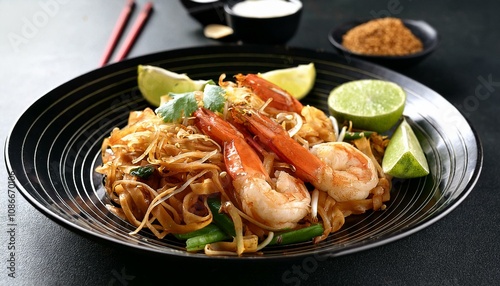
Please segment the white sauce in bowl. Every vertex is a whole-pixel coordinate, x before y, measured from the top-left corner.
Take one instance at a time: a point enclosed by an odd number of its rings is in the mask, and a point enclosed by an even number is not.
[[[252,18],[267,18],[280,17],[292,14],[296,12],[300,9],[302,4],[299,2],[290,2],[282,0],[247,0],[235,4],[232,8],[233,13],[240,16]]]

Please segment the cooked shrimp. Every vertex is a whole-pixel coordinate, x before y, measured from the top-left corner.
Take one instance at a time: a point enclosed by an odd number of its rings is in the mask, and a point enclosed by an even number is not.
[[[255,74],[239,74],[235,76],[237,80],[239,88],[235,88],[228,83],[223,83],[227,87],[232,87],[228,93],[233,95],[228,97],[231,102],[236,103],[241,102],[242,93],[246,95],[244,97],[247,104],[255,109],[259,109],[267,100],[272,99],[268,104],[266,111],[274,114],[280,112],[294,112],[302,116],[302,123],[297,133],[298,136],[305,139],[311,143],[336,141],[336,135],[332,123],[325,113],[317,108],[310,106],[304,106],[295,98],[289,93],[278,86],[262,78]]]
[[[235,76],[239,85],[250,88],[254,94],[261,98],[262,100],[267,101],[270,97],[273,100],[269,103],[268,107],[274,108],[278,110],[285,111],[292,111],[300,114],[303,106],[300,102],[286,91],[274,84],[262,78],[255,74],[249,74],[245,75],[239,74]]]
[[[356,200],[365,199],[373,188],[377,186],[378,180],[378,174],[372,161],[363,153],[350,144],[345,142],[328,142],[315,145],[309,151],[317,157],[329,167],[334,170],[334,178],[332,184],[332,178],[327,171],[317,173],[318,175],[316,185],[319,189],[327,189],[330,196],[339,201]]]
[[[234,109],[233,116],[242,121],[252,133],[256,135],[260,142],[272,149],[283,161],[293,165],[296,169],[295,173],[299,178],[310,183],[320,190],[326,192],[337,201],[359,200],[367,198],[371,190],[377,185],[378,175],[373,162],[363,153],[348,143],[338,143],[330,142],[317,144],[309,151],[293,140],[283,128],[268,117],[262,115],[254,110],[247,110]]]
[[[197,126],[213,139],[221,144],[223,143],[226,168],[232,180],[236,195],[241,203],[242,211],[257,221],[275,229],[292,228],[310,212],[310,194],[302,181],[283,171],[277,171],[274,179],[270,179],[259,157],[246,141],[244,137],[229,123],[210,111],[203,109],[198,109],[195,113]]]

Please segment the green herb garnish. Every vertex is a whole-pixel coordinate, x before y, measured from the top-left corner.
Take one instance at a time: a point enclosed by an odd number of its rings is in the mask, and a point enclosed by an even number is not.
[[[224,96],[226,91],[219,86],[215,85],[207,84],[204,88],[204,92],[203,101],[204,107],[212,111],[217,112],[222,112],[222,111],[224,107],[225,100],[226,100]]]
[[[195,95],[195,92],[188,92],[186,93],[181,93],[177,94],[171,93],[169,95],[171,99],[156,109],[156,114],[160,116],[165,122],[177,122],[184,117],[189,117],[197,109],[199,104]],[[225,90],[218,86],[210,83],[204,86],[202,103],[205,108],[215,112],[222,112],[225,101]]]
[[[135,168],[131,169],[130,174],[134,176],[136,176],[142,179],[147,179],[154,173],[155,167],[151,165],[145,165],[147,166],[142,166]]]
[[[171,99],[156,109],[156,113],[166,122],[175,122],[182,118],[183,116],[186,117],[190,116],[198,107],[194,92],[187,92],[178,94],[170,93],[169,95]]]

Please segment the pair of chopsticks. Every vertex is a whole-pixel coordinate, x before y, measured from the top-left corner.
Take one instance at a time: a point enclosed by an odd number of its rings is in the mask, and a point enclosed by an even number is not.
[[[130,18],[130,16],[133,11],[136,3],[132,0],[128,0],[120,15],[111,35],[106,47],[105,51],[100,61],[100,65],[101,67],[107,64],[122,34],[124,29]],[[136,39],[142,30],[143,27],[150,15],[152,10],[152,2],[148,2],[143,8],[138,16],[124,42],[116,57],[116,61],[120,61],[125,58],[132,47]]]

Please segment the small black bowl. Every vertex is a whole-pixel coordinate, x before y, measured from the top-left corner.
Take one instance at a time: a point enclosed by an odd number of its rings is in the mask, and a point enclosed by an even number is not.
[[[297,12],[283,16],[269,17],[264,18],[256,17],[249,17],[236,14],[233,10],[234,5],[243,1],[228,1],[224,6],[227,24],[233,29],[235,37],[244,43],[259,44],[284,44],[294,36],[299,25],[303,7],[302,2],[298,0],[289,0],[287,1],[298,6]]]
[[[339,52],[345,56],[350,56],[366,60],[392,68],[398,68],[411,66],[421,61],[431,54],[437,47],[438,43],[438,36],[437,32],[434,28],[424,21],[407,19],[401,19],[404,25],[418,38],[423,42],[423,50],[420,52],[408,55],[400,56],[384,56],[366,55],[352,52],[342,45],[342,41],[343,35],[353,28],[370,20],[357,20],[345,23],[333,29],[328,36],[329,40],[337,50]]]
[[[213,0],[199,1],[201,0],[181,0],[183,7],[188,11],[189,15],[203,26],[206,26],[210,24],[226,24],[224,13],[224,5],[223,1]]]

